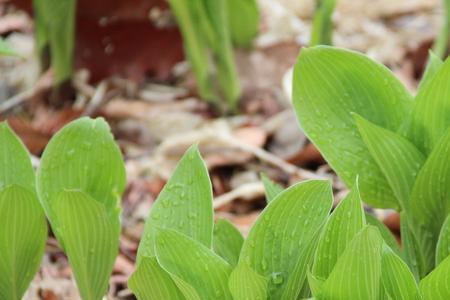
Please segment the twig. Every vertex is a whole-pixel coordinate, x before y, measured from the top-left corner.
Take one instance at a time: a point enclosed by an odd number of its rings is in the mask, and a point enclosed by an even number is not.
[[[237,199],[253,199],[260,196],[264,195],[265,190],[262,182],[252,182],[244,184],[229,192],[221,195],[214,200],[213,205],[214,209],[221,207]]]
[[[93,114],[105,100],[105,96],[107,89],[108,86],[107,81],[102,81],[97,87],[95,90],[94,94],[92,95],[91,100],[88,104],[83,114],[85,116],[89,116]]]
[[[0,114],[4,114],[10,110],[28,100],[40,92],[47,89],[51,88],[53,81],[53,75],[51,71],[48,71],[42,75],[34,86],[30,89],[22,92],[8,99],[0,104]]]

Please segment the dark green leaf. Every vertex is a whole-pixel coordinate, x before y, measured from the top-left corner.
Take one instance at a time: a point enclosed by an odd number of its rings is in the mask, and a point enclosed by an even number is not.
[[[380,221],[374,216],[370,214],[366,213],[365,216],[367,224],[370,225],[377,227],[386,244],[394,251],[394,253],[401,257],[402,257],[398,242],[390,230]]]
[[[230,28],[231,37],[234,44],[241,47],[247,47],[251,46],[253,38],[257,35],[259,27],[259,12],[258,5],[256,0],[227,0],[228,21]]]
[[[441,229],[437,245],[436,256],[436,265],[437,265],[450,255],[450,215],[448,215]]]

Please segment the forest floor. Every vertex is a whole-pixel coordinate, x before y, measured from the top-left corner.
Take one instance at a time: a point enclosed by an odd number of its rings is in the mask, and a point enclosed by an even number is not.
[[[128,185],[123,200],[123,227],[119,253],[111,280],[109,299],[134,299],[126,285],[127,278],[133,272],[135,256],[145,220],[155,199],[173,170],[177,161],[190,144],[198,143],[209,169],[214,191],[216,216],[230,219],[245,235],[265,205],[264,190],[259,178],[261,171],[285,187],[308,178],[332,178],[337,202],[346,193],[346,189],[313,146],[300,130],[290,104],[291,68],[295,62],[301,47],[308,44],[313,1],[281,0],[259,0],[263,21],[253,49],[235,51],[243,93],[239,114],[225,117],[217,115],[210,105],[200,100],[196,92],[195,81],[186,63],[180,62],[170,71],[171,79],[166,81],[147,78],[141,82],[115,76],[102,78],[94,84],[90,83],[88,70],[78,70],[73,80],[76,94],[72,98],[56,103],[50,100],[51,73],[40,74],[34,48],[33,25],[31,17],[0,0],[0,34],[21,54],[20,58],[0,57],[0,119],[7,119],[29,148],[37,166],[43,149],[52,135],[66,123],[81,116],[102,116],[108,121],[125,157]],[[428,49],[438,29],[440,21],[440,0],[340,0],[334,17],[335,29],[334,42],[336,46],[358,50],[387,65],[413,93],[424,65]],[[79,299],[68,263],[55,238],[50,237],[43,263],[26,296],[27,300]],[[376,214],[394,231],[398,231],[398,217],[391,211],[374,210]]]

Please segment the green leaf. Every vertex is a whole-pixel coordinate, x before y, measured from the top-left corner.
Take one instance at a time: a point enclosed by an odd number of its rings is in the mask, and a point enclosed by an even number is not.
[[[355,114],[354,117],[360,134],[370,153],[387,180],[391,188],[399,202],[402,209],[409,213],[409,203],[410,193],[414,184],[417,174],[425,161],[424,155],[410,142],[401,136],[393,132],[378,126],[366,120],[360,116]]]
[[[0,161],[1,165],[0,172],[0,190],[10,185],[14,184],[28,189],[34,193],[35,191],[35,177],[29,154],[25,146],[17,137],[5,121],[0,124]]]
[[[275,299],[281,296],[292,278],[300,278],[303,280],[296,280],[295,285],[290,287],[290,291],[297,295],[300,291],[306,276],[306,268],[295,270],[299,261],[305,260],[306,250],[314,240],[314,235],[325,221],[331,208],[332,200],[332,194],[330,181],[305,181],[289,188],[276,197],[264,210],[257,220],[244,244],[241,252],[240,261],[248,263],[250,267],[259,274],[271,279],[268,286],[269,298]]]
[[[365,226],[354,238],[341,255],[328,279],[323,283],[320,294],[319,299],[353,299],[378,300],[381,270],[381,249],[383,242],[382,238],[376,227],[370,226]]]
[[[321,278],[318,277],[314,275],[308,270],[307,275],[308,282],[311,292],[313,296],[318,296],[320,293],[320,291],[324,282],[325,282],[325,279]]]
[[[45,244],[47,237],[47,225],[45,219],[44,213],[34,192],[24,188],[15,184],[12,184],[0,191],[0,219],[2,223],[0,230],[0,299],[16,300],[20,300],[25,292],[39,267],[45,248]],[[8,157],[9,160],[18,162],[18,167],[21,163],[17,158],[23,150],[16,153],[16,155]],[[0,138],[4,138],[4,134],[0,134]],[[4,147],[8,145],[0,143]]]
[[[137,297],[140,300],[158,300],[162,299],[179,300],[185,299],[169,274],[160,267],[155,257],[150,258],[146,257],[143,257],[136,270],[131,276],[127,283],[129,287]]]
[[[246,300],[250,299],[255,300],[262,300],[267,299],[267,288],[268,280],[257,273],[253,270],[245,263],[241,263],[234,269],[230,276],[228,284],[232,295],[234,300]]]
[[[366,213],[365,216],[367,224],[370,225],[377,227],[386,244],[394,251],[394,253],[401,257],[402,257],[398,242],[390,230],[379,220],[374,216],[370,214]]]
[[[213,242],[213,246],[214,252],[220,256],[232,266],[236,266],[238,262],[240,253],[244,239],[242,235],[238,229],[234,225],[228,221],[224,219],[219,219],[216,223],[214,227]]]
[[[161,229],[158,233],[155,246],[156,253],[158,261],[162,268],[169,272],[177,285],[185,294],[187,286],[191,293],[185,295],[187,300],[194,299],[232,299],[228,286],[228,279],[233,269],[221,258],[215,254],[203,244],[183,234],[171,229]],[[193,298],[192,290],[195,290],[196,294]]]
[[[333,45],[332,41],[333,27],[332,17],[336,4],[336,0],[316,0],[316,5],[312,27],[311,35],[310,46],[323,45]]]
[[[256,0],[227,0],[228,21],[230,28],[231,37],[234,44],[238,46],[247,48],[247,47],[251,46],[253,38],[257,35],[259,26],[260,16],[258,6]]]
[[[284,190],[284,188],[280,185],[276,183],[271,180],[263,173],[261,175],[261,179],[263,183],[265,189],[266,199],[267,203],[271,202],[274,198]]]
[[[450,90],[448,83],[450,80],[450,61],[448,58],[428,83],[422,86],[415,98],[414,107],[409,124],[409,130],[407,130],[407,134],[411,141],[424,153],[430,154],[450,125],[450,121],[447,116],[447,112],[450,108],[450,105],[447,100],[450,96]]]
[[[450,255],[450,214],[449,214],[446,219],[443,225],[442,226],[439,236],[438,242],[436,248],[437,248],[436,253],[436,265],[437,265]]]
[[[0,38],[0,56],[17,56],[17,54],[4,40]]]
[[[73,55],[74,49],[75,27],[76,0],[67,0],[63,1],[57,0],[34,0],[34,7],[36,15],[38,46],[38,50],[42,50],[48,42],[50,47],[51,59],[51,64],[55,74],[55,79],[56,83],[61,83],[71,77],[73,70]]]
[[[363,208],[357,185],[355,185],[352,191],[341,201],[328,220],[322,232],[315,256],[312,272],[316,277],[327,278],[332,271],[340,255],[343,253],[347,246],[354,237],[365,225],[365,217]]]
[[[432,78],[436,75],[443,65],[443,61],[431,51],[429,51],[428,59],[427,63],[426,68],[419,84],[418,90],[421,90],[424,86],[430,82]]]
[[[418,175],[411,194],[410,206],[413,217],[412,224],[412,228],[417,235],[423,255],[426,260],[426,270],[430,271],[434,264],[435,248],[441,227],[448,214],[450,213],[450,195],[444,191],[448,190],[450,183],[450,160],[444,158],[448,157],[448,149],[450,149],[450,128],[442,137],[440,141],[435,147],[422,168]]]
[[[154,203],[149,217],[147,220],[138,251],[138,262],[142,256],[151,257],[155,255],[154,249],[156,234],[159,228],[170,228],[185,234],[209,248],[212,246],[213,224],[212,189],[206,166],[202,159],[197,146],[192,146],[185,154],[178,164],[174,172]]]
[[[423,300],[446,300],[450,299],[450,256],[443,261],[429,274],[421,281],[419,286],[422,296]]]
[[[80,191],[61,191],[58,196],[54,199],[53,209],[58,217],[60,232],[64,242],[64,249],[67,255],[83,300],[95,300],[102,299],[106,292],[108,287],[109,280],[118,251],[120,228],[118,213],[114,216],[106,209],[105,204]]]
[[[425,273],[425,261],[421,252],[417,238],[410,228],[413,227],[409,224],[409,220],[403,211],[400,215],[400,224],[401,238],[403,249],[403,257],[405,261],[409,267],[417,282]]]
[[[101,118],[96,119],[82,118],[68,124],[53,137],[47,146],[42,156],[41,162],[37,177],[37,188],[40,200],[56,234],[59,239],[59,216],[55,214],[52,208],[60,192],[67,190],[78,190],[82,192],[103,204],[108,214],[115,214],[119,206],[121,196],[126,184],[125,170],[121,153],[110,132],[108,124]]]
[[[392,299],[401,300],[413,300],[419,298],[419,293],[417,284],[413,275],[404,261],[398,256],[385,244],[383,247],[382,258],[382,274],[381,279],[386,292]]]
[[[359,175],[361,196],[364,201],[377,207],[390,208],[398,208],[399,204],[391,188],[367,148],[359,133],[351,113],[355,112],[375,124],[393,131],[397,130],[409,113],[412,105],[411,96],[391,72],[385,67],[358,53],[331,47],[319,46],[302,50],[294,70],[293,91],[293,100],[298,119],[303,130],[308,137],[317,147],[331,166],[348,186],[352,187],[355,182],[356,176]]]

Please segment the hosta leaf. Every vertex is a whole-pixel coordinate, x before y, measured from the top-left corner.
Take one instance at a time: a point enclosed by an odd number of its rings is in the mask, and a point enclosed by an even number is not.
[[[365,218],[361,200],[356,184],[352,191],[341,201],[328,220],[322,232],[316,252],[312,272],[316,276],[323,278],[327,278],[333,269],[339,257],[344,251],[349,243],[354,237],[365,225]]]
[[[105,205],[106,211],[110,214],[115,213],[119,204],[121,195],[125,187],[126,182],[124,165],[121,154],[109,130],[108,124],[101,118],[96,119],[82,118],[67,125],[54,136],[47,146],[43,154],[37,178],[37,187],[40,200],[58,238],[59,224],[59,216],[53,212],[52,207],[60,192],[66,190],[79,190]]]
[[[336,0],[316,0],[316,5],[313,22],[310,42],[309,44],[310,46],[323,45],[332,45],[332,37],[333,29],[332,16],[336,4]]]
[[[232,299],[231,295],[228,288],[228,278],[232,271],[231,266],[201,243],[183,234],[171,229],[161,229],[158,233],[155,246],[156,253],[159,264],[172,276],[175,282],[184,293],[187,285],[197,293],[199,299]],[[192,295],[185,295],[188,300],[193,298]],[[179,285],[180,283],[184,288]]]
[[[377,227],[386,244],[394,251],[394,253],[401,257],[402,257],[398,242],[390,230],[379,220],[374,216],[370,214],[366,213],[365,216],[367,224],[370,225]]]
[[[14,184],[12,184],[0,191],[0,219],[2,223],[0,229],[0,299],[11,300],[20,300],[39,267],[44,252],[47,235],[47,226],[44,213],[34,192]],[[15,156],[11,156],[8,159],[15,161]],[[20,156],[19,152],[14,155]],[[0,145],[5,146],[5,144],[0,143]]]
[[[242,235],[236,227],[231,223],[225,219],[221,219],[216,222],[214,226],[213,242],[213,246],[214,252],[220,256],[232,266],[238,265],[237,264],[244,239]]]
[[[417,235],[423,255],[427,259],[426,270],[430,270],[434,263],[435,247],[441,227],[450,210],[450,194],[446,193],[450,184],[450,159],[448,159],[450,146],[450,128],[443,136],[430,155],[418,175],[412,191],[410,205],[414,220],[412,221],[413,229]]]
[[[320,278],[314,275],[308,270],[307,275],[308,282],[312,295],[315,296],[319,295],[322,286],[326,279]]]
[[[140,300],[159,300],[163,299],[178,300],[182,300],[186,298],[181,293],[168,273],[160,267],[155,257],[150,258],[146,257],[143,257],[137,268],[128,281],[128,285],[137,297]]]
[[[444,260],[429,274],[420,282],[420,289],[422,296],[423,300],[446,300],[450,299],[450,256]]]
[[[372,226],[365,226],[354,238],[342,254],[336,264],[331,274],[322,286],[319,299],[353,299],[378,300],[381,270],[381,249],[383,242],[382,238],[378,231],[378,229]]]
[[[266,199],[267,203],[268,203],[273,200],[276,196],[284,190],[284,188],[278,184],[269,179],[265,174],[261,174],[261,179],[263,183],[265,189]]]
[[[358,53],[326,46],[320,46],[302,50],[294,70],[293,99],[296,112],[301,126],[309,138],[317,147],[331,166],[349,187],[352,187],[358,174],[360,179],[360,190],[362,199],[366,202],[378,207],[385,207],[398,208],[399,204],[392,190],[368,150],[359,133],[351,113],[357,113],[374,124],[396,131],[409,113],[412,104],[411,97],[395,76],[385,67]]]
[[[414,103],[414,108],[412,113],[408,135],[417,147],[425,153],[429,154],[438,143],[450,124],[447,113],[450,108],[450,104],[446,100],[450,98],[450,87],[448,83],[450,80],[450,61],[448,58],[445,63],[441,66],[434,76],[419,90]]]
[[[450,214],[449,214],[446,219],[441,229],[436,249],[436,265],[437,265],[441,262],[447,257],[449,256],[450,252]]]
[[[51,64],[55,74],[55,79],[57,83],[61,83],[72,75],[75,31],[75,20],[76,0],[67,0],[63,1],[57,0],[34,0],[34,5],[36,16],[38,44],[40,51],[48,42],[50,47],[51,60]]]
[[[149,217],[146,222],[145,228],[141,240],[138,252],[138,261],[142,256],[153,257],[155,252],[154,247],[156,235],[158,228],[172,228],[198,241],[209,248],[212,246],[213,224],[212,189],[206,166],[201,157],[197,146],[192,146],[185,154],[178,164],[174,172],[154,203]]]
[[[258,274],[253,270],[245,263],[241,263],[234,269],[230,276],[228,284],[232,295],[234,300],[246,300],[250,299],[255,300],[263,300],[267,299],[267,279]]]
[[[120,230],[120,225],[117,212],[115,216],[110,214],[106,209],[104,204],[94,199],[88,195],[80,191],[62,191],[56,198],[52,207],[54,211],[58,216],[58,221],[60,225],[60,233],[63,238],[64,244],[64,249],[69,259],[81,296],[85,300],[96,300],[101,299],[107,290],[109,280],[112,270],[114,262],[118,253],[118,246]]]
[[[398,256],[386,245],[384,245],[382,255],[382,277],[381,277],[384,288],[387,293],[392,299],[399,300],[413,300],[419,297],[417,284],[413,275],[404,261]]]
[[[405,213],[403,211],[400,216],[400,226],[403,255],[405,261],[408,265],[417,282],[425,273],[425,261],[422,254],[420,250],[419,244],[416,236],[410,229],[411,225],[408,223],[408,219]]]
[[[332,202],[332,195],[330,181],[305,181],[289,188],[277,196],[264,210],[251,230],[247,239],[244,243],[241,253],[240,261],[248,263],[251,268],[261,275],[271,279],[268,286],[269,298],[275,299],[281,296],[291,277],[299,278],[303,277],[303,281],[297,281],[295,287],[291,287],[290,290],[295,289],[299,294],[306,276],[306,268],[299,270],[304,276],[294,273],[297,262],[303,260],[308,248],[314,240],[314,235],[327,218]]]
[[[256,0],[227,0],[228,21],[230,28],[231,37],[234,44],[243,47],[249,47],[251,44],[253,39],[257,34],[259,26],[259,12],[258,5]]]
[[[22,142],[18,139],[10,128],[7,123],[0,123],[0,161],[1,165],[0,172],[0,190],[12,184],[15,184],[28,189],[34,193],[35,188],[35,178],[29,154]]]
[[[369,151],[381,170],[398,200],[403,210],[409,211],[409,203],[410,193],[414,184],[415,179],[422,166],[425,161],[424,155],[410,142],[401,136],[393,132],[378,126],[366,120],[358,115],[354,115],[357,126],[361,136]]]
[[[429,51],[428,61],[426,67],[426,68],[422,77],[419,85],[418,90],[422,89],[425,85],[429,83],[434,76],[440,69],[443,65],[443,61],[431,51]]]

